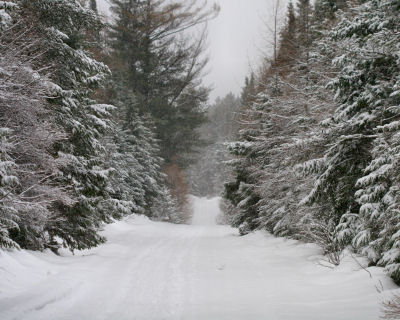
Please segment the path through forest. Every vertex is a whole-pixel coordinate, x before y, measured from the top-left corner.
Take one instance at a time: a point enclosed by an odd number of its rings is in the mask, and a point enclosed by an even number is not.
[[[194,199],[195,213],[192,226],[152,222],[144,218],[135,217],[107,226],[104,233],[110,241],[95,249],[78,252],[73,256],[64,251],[62,258],[51,253],[25,252],[0,252],[0,319],[5,320],[104,320],[192,320],[233,320],[237,319],[256,320],[264,319],[273,320],[350,320],[376,320],[379,316],[379,301],[381,297],[376,288],[378,284],[386,289],[395,288],[379,268],[369,268],[372,278],[348,257],[341,266],[333,270],[320,265],[320,250],[314,246],[276,238],[260,232],[243,237],[238,236],[237,231],[227,226],[215,225],[215,218],[218,213],[218,199]]]

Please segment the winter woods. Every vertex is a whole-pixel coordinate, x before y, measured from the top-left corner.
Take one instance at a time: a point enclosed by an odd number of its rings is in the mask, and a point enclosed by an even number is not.
[[[104,224],[131,214],[143,214],[153,219],[182,223],[190,221],[189,190],[203,197],[221,192],[223,179],[230,178],[224,187],[226,219],[243,234],[259,229],[267,230],[273,234],[316,243],[321,246],[332,264],[339,264],[341,251],[348,248],[367,257],[371,264],[384,267],[395,282],[400,283],[399,147],[400,111],[400,25],[398,0],[343,1],[327,0],[289,2],[284,23],[280,29],[276,9],[272,29],[272,53],[247,80],[239,100],[231,94],[208,106],[208,88],[201,85],[207,58],[204,54],[206,34],[202,24],[218,14],[218,8],[205,6],[203,2],[150,0],[143,1],[111,0],[112,22],[107,26],[97,10],[97,1],[66,0],[0,1],[0,246],[56,250],[63,246],[73,250],[93,247],[105,241],[98,232]],[[225,148],[225,140],[236,140],[228,145],[230,156]],[[200,159],[197,168],[191,165]],[[224,162],[231,166],[230,173]]]
[[[200,75],[206,63],[202,54],[205,32],[198,39],[184,35],[183,31],[200,24],[215,15],[217,9],[203,10],[194,5],[156,1],[113,1],[114,23],[107,27],[97,12],[96,1],[62,0],[34,0],[0,1],[0,246],[41,250],[49,248],[55,251],[62,246],[74,249],[90,248],[104,241],[98,232],[103,224],[130,214],[145,214],[151,218],[180,223],[188,220],[186,193],[177,191],[166,165],[176,165],[179,176],[186,163],[177,147],[185,147],[186,157],[190,157],[190,144],[197,144],[195,128],[205,121],[204,108],[208,91],[201,86]],[[177,118],[184,120],[176,127]]]
[[[225,196],[235,208],[232,223],[244,233],[257,229],[266,229],[274,234],[314,242],[322,247],[332,263],[338,264],[341,250],[347,247],[368,257],[371,264],[383,266],[396,282],[400,282],[398,170],[399,70],[400,63],[399,10],[398,1],[331,1],[317,0],[314,5],[310,1],[304,0],[289,4],[285,23],[281,30],[276,53],[245,86],[242,101],[242,113],[238,141],[230,144],[229,149],[236,157],[232,163],[235,179],[225,185]]]

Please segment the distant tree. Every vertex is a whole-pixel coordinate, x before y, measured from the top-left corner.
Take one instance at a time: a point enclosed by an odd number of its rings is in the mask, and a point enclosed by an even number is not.
[[[311,43],[311,26],[313,9],[311,4],[309,0],[298,0],[297,7],[297,21],[296,25],[298,32],[298,45],[302,47],[307,51],[307,49]]]
[[[228,173],[226,166],[224,162],[231,159],[226,149],[225,143],[233,140],[237,133],[237,124],[238,114],[241,104],[239,99],[231,93],[222,98],[217,98],[214,104],[209,107],[207,114],[209,121],[201,126],[199,130],[202,139],[206,141],[207,145],[199,149],[198,155],[199,157],[197,162],[188,168],[187,172],[191,190],[192,193],[199,196],[215,196],[221,194],[226,177]]]
[[[250,76],[245,78],[245,83],[242,89],[241,96],[241,105],[244,107],[251,105],[249,104],[254,100],[256,93],[255,73],[251,73]]]
[[[191,208],[189,199],[188,194],[189,186],[188,186],[184,172],[177,164],[173,164],[165,167],[165,172],[167,176],[167,182],[170,190],[170,197],[175,201],[176,207],[179,209],[174,211],[167,216],[168,221],[175,223],[189,223],[192,217],[191,214]]]

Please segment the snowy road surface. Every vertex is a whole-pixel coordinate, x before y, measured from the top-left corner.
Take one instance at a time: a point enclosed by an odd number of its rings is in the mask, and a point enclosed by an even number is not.
[[[321,266],[318,262],[321,258],[319,250],[314,246],[272,237],[260,232],[240,238],[233,228],[215,225],[214,220],[218,210],[218,199],[194,199],[195,215],[191,226],[173,225],[165,223],[155,223],[139,217],[133,217],[106,227],[105,234],[109,240],[106,244],[94,249],[76,253],[74,257],[66,253],[61,257],[48,253],[26,252],[0,252],[0,320],[45,320],[163,320],[190,320],[194,319],[209,320],[290,320],[377,320],[379,316],[379,302],[383,295],[377,291],[385,289],[385,295],[394,287],[378,268],[369,268],[372,278],[350,258],[334,270]]]

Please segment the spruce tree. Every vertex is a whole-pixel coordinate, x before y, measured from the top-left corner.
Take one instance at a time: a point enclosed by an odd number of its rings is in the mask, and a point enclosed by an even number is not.
[[[94,91],[109,74],[109,69],[103,64],[92,58],[88,50],[90,42],[88,38],[93,31],[100,30],[102,24],[97,15],[91,9],[85,8],[76,0],[49,0],[27,1],[23,0],[21,4],[24,17],[35,24],[35,30],[41,38],[41,45],[45,45],[47,49],[42,61],[43,65],[52,65],[53,69],[48,85],[51,89],[53,97],[50,101],[55,110],[57,123],[68,134],[68,139],[61,140],[55,145],[61,173],[60,182],[71,188],[76,202],[74,206],[57,205],[53,218],[46,226],[46,230],[52,240],[52,245],[57,246],[56,238],[62,239],[63,245],[73,249],[79,249],[91,247],[103,242],[104,238],[98,234],[98,229],[102,221],[106,221],[111,213],[104,210],[101,204],[103,200],[109,197],[108,190],[108,181],[111,170],[105,166],[103,157],[104,149],[100,140],[104,133],[110,129],[109,117],[112,106],[98,104],[92,97]]]
[[[361,147],[365,149],[364,165],[357,170],[357,175],[353,177],[355,192],[348,196],[359,205],[359,210],[349,210],[342,218],[339,228],[341,232],[339,239],[346,243],[352,240],[354,246],[369,257],[372,262],[385,267],[396,282],[400,282],[400,258],[398,247],[399,243],[398,194],[398,172],[399,150],[398,140],[399,124],[399,106],[400,102],[399,87],[400,66],[397,53],[400,39],[394,32],[399,29],[399,9],[397,1],[370,1],[354,9],[357,13],[357,18],[354,22],[345,17],[333,34],[337,41],[345,42],[350,50],[336,60],[342,67],[343,73],[332,83],[338,90],[339,96],[342,100],[342,105],[338,111],[341,121],[339,125],[348,131],[355,145],[363,143]],[[353,155],[362,159],[361,154]]]

